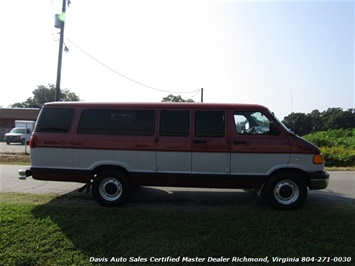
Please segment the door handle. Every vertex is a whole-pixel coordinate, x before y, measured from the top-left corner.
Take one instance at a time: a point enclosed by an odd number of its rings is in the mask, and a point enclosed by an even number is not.
[[[197,144],[203,144],[207,143],[207,140],[194,140],[194,143]]]
[[[249,142],[241,140],[240,141],[236,140],[232,142],[234,143],[232,144],[237,145],[242,144],[246,144]]]

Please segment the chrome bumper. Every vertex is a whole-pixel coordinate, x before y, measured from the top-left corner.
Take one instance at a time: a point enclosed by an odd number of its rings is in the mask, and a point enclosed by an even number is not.
[[[31,170],[29,169],[20,169],[18,172],[19,176],[17,177],[21,180],[26,180],[27,177],[32,175]]]

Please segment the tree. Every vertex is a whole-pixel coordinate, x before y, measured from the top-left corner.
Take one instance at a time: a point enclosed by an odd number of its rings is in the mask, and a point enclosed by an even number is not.
[[[289,128],[296,134],[301,135],[305,135],[311,133],[313,129],[313,124],[310,116],[303,113],[291,113],[291,114],[285,117],[283,121],[284,124]]]
[[[183,98],[179,95],[177,96],[170,94],[168,96],[163,98],[162,101],[163,102],[195,102],[191,99],[186,99],[188,100],[181,99]]]
[[[30,97],[24,102],[12,104],[11,107],[16,108],[39,108],[45,103],[54,101],[55,97],[55,93],[56,87],[52,84],[48,84],[48,86],[40,85],[32,92],[33,96],[34,97]],[[60,97],[60,101],[79,101],[81,100],[79,96],[78,96],[73,92],[72,92],[67,89],[63,89],[65,90],[61,90]]]

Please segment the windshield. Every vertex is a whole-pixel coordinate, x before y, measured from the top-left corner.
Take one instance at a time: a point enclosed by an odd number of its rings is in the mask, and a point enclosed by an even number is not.
[[[275,115],[274,113],[269,110],[269,111],[273,117],[275,121],[276,121],[288,132],[293,134],[292,130],[291,130],[284,125]]]
[[[11,130],[10,133],[13,133],[24,134],[26,129],[22,128],[15,128]]]

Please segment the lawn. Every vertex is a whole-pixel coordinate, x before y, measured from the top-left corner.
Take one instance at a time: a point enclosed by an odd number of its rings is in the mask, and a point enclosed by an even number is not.
[[[288,212],[276,211],[265,206],[230,206],[210,209],[176,208],[171,209],[153,208],[103,208],[93,204],[64,204],[55,197],[46,195],[10,194],[0,194],[0,265],[155,265],[237,265],[232,260],[247,258],[262,259],[267,258],[271,265],[276,265],[272,261],[275,257],[309,259],[322,257],[354,259],[355,219],[355,208],[351,205],[315,205]],[[247,263],[247,265],[262,265],[265,263]],[[112,259],[116,263],[108,263]]]

